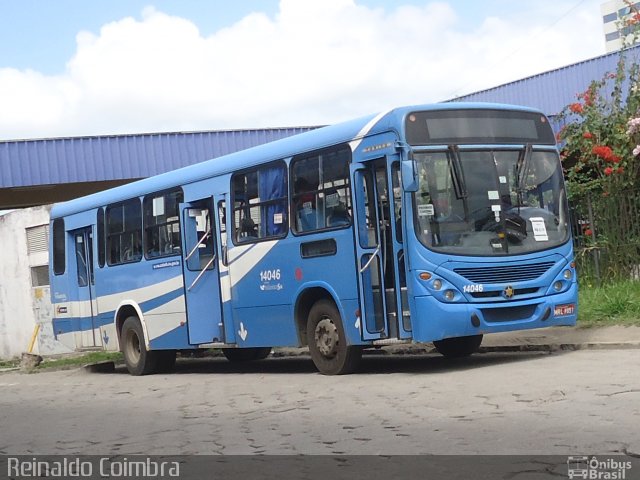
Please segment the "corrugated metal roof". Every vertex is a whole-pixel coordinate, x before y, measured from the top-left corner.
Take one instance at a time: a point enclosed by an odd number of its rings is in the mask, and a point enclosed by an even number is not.
[[[49,139],[6,141],[0,142],[0,188],[21,187],[39,185],[117,180],[141,178],[158,174],[310,130],[317,127],[294,127],[265,129],[126,135],[59,138]]]
[[[495,102],[519,105],[524,105],[539,109],[549,116],[557,115],[567,105],[577,100],[576,95],[585,91],[594,80],[600,80],[609,72],[616,72],[620,52],[614,52],[519,80],[489,89],[469,94],[449,100],[453,102],[464,101]],[[624,51],[628,64],[632,61],[638,62],[640,58],[640,46],[634,46]]]
[[[68,183],[125,180],[152,176],[316,128],[312,127],[295,127],[289,128],[129,135],[63,138],[32,140],[0,141],[0,188],[21,187]],[[450,102],[492,102],[534,107],[552,117],[559,113],[566,105],[576,100],[576,95],[586,89],[592,81],[601,79],[606,73],[615,71],[619,57],[618,51],[493,88],[451,99]],[[640,57],[640,45],[624,51],[628,58],[637,62]]]

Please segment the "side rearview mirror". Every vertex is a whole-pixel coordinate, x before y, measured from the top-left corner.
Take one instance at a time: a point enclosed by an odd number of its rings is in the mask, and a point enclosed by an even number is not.
[[[415,160],[412,152],[408,152],[407,156],[401,162],[401,171],[402,183],[404,191],[409,192],[417,192],[419,185],[417,174],[417,170]]]

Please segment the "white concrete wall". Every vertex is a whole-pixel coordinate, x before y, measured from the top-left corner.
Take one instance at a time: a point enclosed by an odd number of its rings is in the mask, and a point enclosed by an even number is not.
[[[28,348],[36,323],[40,323],[41,327],[33,352],[43,355],[70,351],[54,339],[51,324],[51,306],[48,286],[32,288],[31,267],[48,264],[48,253],[44,252],[29,256],[28,251],[26,228],[48,224],[50,207],[45,206],[11,211],[0,216],[0,358],[6,359],[18,356]]]

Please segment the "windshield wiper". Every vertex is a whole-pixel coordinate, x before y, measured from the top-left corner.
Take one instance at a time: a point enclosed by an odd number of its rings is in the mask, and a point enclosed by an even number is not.
[[[450,153],[452,175],[454,187],[455,192],[458,199],[467,198],[468,195],[466,189],[466,185],[464,179],[462,168],[459,155],[459,147],[456,145],[449,145],[448,149]]]
[[[468,204],[467,200],[468,196],[465,180],[459,153],[459,147],[453,144],[448,146],[451,163],[451,170],[455,194],[457,199],[463,199],[463,202],[465,221],[468,217]]]
[[[522,198],[525,191],[525,184],[529,168],[532,155],[532,143],[527,143],[522,154],[519,157],[516,166],[516,187],[518,206],[518,215],[522,202]]]

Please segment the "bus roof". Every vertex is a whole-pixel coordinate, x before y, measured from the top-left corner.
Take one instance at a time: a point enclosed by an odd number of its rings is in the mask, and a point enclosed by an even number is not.
[[[55,205],[51,211],[51,219],[66,216],[151,193],[165,190],[199,181],[217,175],[229,173],[262,163],[288,158],[294,155],[352,141],[365,136],[392,130],[400,130],[406,114],[413,111],[477,109],[502,109],[537,112],[538,110],[520,106],[488,103],[458,103],[457,102],[399,107],[376,115],[370,115],[353,120],[317,129],[212,159],[86,196]]]

